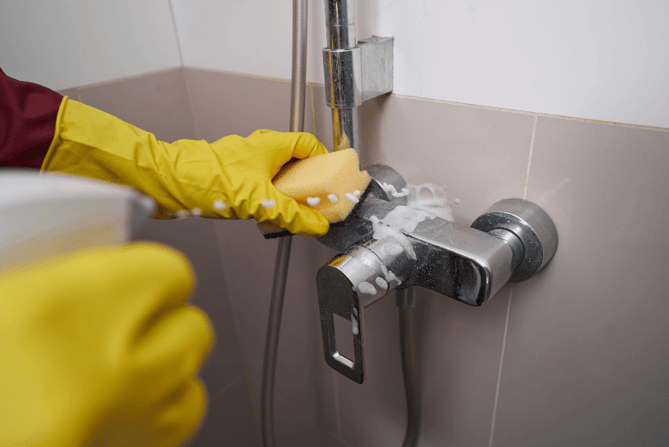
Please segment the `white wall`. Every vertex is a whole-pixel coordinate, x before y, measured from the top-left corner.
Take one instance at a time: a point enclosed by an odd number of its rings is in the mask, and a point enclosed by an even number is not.
[[[182,65],[168,0],[1,0],[0,7],[0,66],[8,75],[21,80],[36,82],[56,90],[96,83]]]
[[[375,35],[395,37],[395,92],[405,95],[576,117],[669,128],[669,27],[665,25],[669,14],[669,0],[518,0],[514,1],[486,0],[358,0],[357,38]],[[179,33],[186,66],[206,68],[288,79],[290,75],[291,27],[291,0],[227,0],[173,0]],[[323,83],[320,50],[324,45],[322,0],[311,0],[308,81]]]

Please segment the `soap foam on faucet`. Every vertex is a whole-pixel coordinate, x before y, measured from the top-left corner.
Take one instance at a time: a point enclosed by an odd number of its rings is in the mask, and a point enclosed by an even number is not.
[[[392,256],[396,256],[402,253],[403,252],[403,248],[399,245],[395,243],[389,243],[385,245],[384,245],[383,249],[385,253],[390,255]]]
[[[373,227],[373,239],[380,240],[387,238],[392,238],[399,244],[411,259],[417,259],[415,252],[410,242],[401,231],[411,232],[415,230],[419,223],[427,219],[432,219],[436,216],[421,210],[417,210],[406,206],[397,206],[381,220],[374,216],[369,217]]]
[[[382,278],[381,277],[377,277],[375,280],[376,284],[381,288],[383,289],[387,289],[388,287],[388,282]]]
[[[359,322],[354,314],[353,314],[351,315],[351,319],[352,331],[353,335],[358,335],[359,333]],[[356,309],[354,309],[354,313],[355,313]]]
[[[364,281],[360,283],[359,283],[357,287],[358,291],[363,294],[374,295],[378,292],[377,291],[375,287],[371,283]]]

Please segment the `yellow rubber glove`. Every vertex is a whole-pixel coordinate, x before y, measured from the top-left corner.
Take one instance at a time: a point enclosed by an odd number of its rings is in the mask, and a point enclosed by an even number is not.
[[[177,446],[193,435],[206,407],[206,392],[196,375],[212,340],[212,326],[203,311],[186,303],[195,276],[187,260],[175,250],[156,244],[134,244],[121,247],[85,250],[29,267],[14,269],[0,277],[0,446]]]
[[[296,234],[322,236],[329,228],[329,223],[320,213],[280,193],[270,182],[282,166],[293,158],[302,159],[327,153],[326,148],[311,134],[258,130],[246,138],[234,135],[225,137],[211,144],[204,141],[180,140],[170,144],[156,140],[155,136],[104,112],[65,97],[59,111],[54,139],[42,166],[43,170],[76,174],[131,186],[154,198],[159,206],[156,218],[169,218],[191,215],[216,218],[254,218],[259,222],[269,221]]]

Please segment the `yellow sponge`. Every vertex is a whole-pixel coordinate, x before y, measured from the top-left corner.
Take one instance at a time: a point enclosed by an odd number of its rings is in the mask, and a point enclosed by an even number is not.
[[[365,171],[360,171],[358,157],[354,149],[347,149],[286,164],[273,180],[274,186],[282,193],[294,199],[302,205],[308,206],[320,212],[331,223],[341,222],[350,214],[371,181],[369,174]],[[258,225],[262,233],[267,234],[285,231],[269,222],[264,222]]]

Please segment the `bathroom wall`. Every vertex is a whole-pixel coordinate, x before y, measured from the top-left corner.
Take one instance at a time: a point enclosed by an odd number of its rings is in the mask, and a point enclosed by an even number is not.
[[[395,93],[409,96],[615,122],[664,127],[669,127],[669,60],[662,56],[669,53],[669,29],[664,24],[669,12],[669,3],[663,0],[565,0],[558,2],[473,0],[459,1],[427,0],[374,0],[357,2],[357,36],[361,38],[377,35],[395,37]],[[265,1],[223,2],[215,0],[173,0],[178,28],[186,66],[286,79],[290,79],[291,1]],[[307,75],[309,82],[323,83],[321,49],[325,44],[323,20],[324,0],[311,0],[309,4],[309,61]]]
[[[410,183],[445,184],[456,220],[467,225],[498,199],[524,197],[541,205],[554,219],[561,237],[557,255],[541,274],[526,283],[505,287],[485,306],[476,309],[420,289],[411,317],[422,419],[419,446],[599,446],[666,445],[669,441],[667,369],[669,357],[662,341],[669,335],[664,316],[669,314],[665,265],[669,259],[669,237],[663,227],[669,216],[665,191],[669,190],[669,109],[667,75],[667,30],[656,22],[668,12],[665,2],[561,2],[548,9],[534,1],[502,6],[490,1],[449,2],[359,1],[358,35],[393,35],[396,40],[396,93],[367,102],[361,110],[362,162],[394,165]],[[41,82],[153,132],[167,141],[183,138],[215,139],[231,133],[246,135],[258,128],[288,129],[290,58],[290,2],[172,0],[177,27],[174,31],[168,2],[149,1],[109,10],[99,2],[67,1],[36,12],[37,2],[7,2],[0,6],[0,36],[17,45],[0,48],[1,66],[14,77]],[[367,381],[359,386],[329,370],[323,359],[314,279],[316,270],[335,253],[306,238],[294,238],[277,367],[276,424],[278,446],[400,446],[406,420],[399,355],[398,314],[392,296],[380,301],[367,311]],[[199,279],[194,301],[213,316],[218,342],[203,373],[211,398],[209,416],[195,445],[260,445],[259,426],[262,359],[276,242],[262,239],[252,222],[187,219],[151,223],[137,238],[161,241],[183,250],[193,262]],[[325,105],[323,86],[309,85],[305,127],[331,148],[330,111]],[[321,83],[322,4],[310,2],[309,80]],[[14,17],[31,16],[35,37],[9,22],[7,11]],[[87,42],[71,46],[73,26],[87,23]],[[152,29],[125,40],[118,28]],[[74,17],[66,28],[48,24],[50,17]],[[185,67],[179,67],[178,34]],[[38,64],[41,56],[57,63]]]
[[[0,67],[11,77],[44,85],[57,90],[93,84],[181,66],[178,42],[170,8],[169,0],[114,0],[67,0],[51,1],[29,0],[3,0],[0,7]]]

